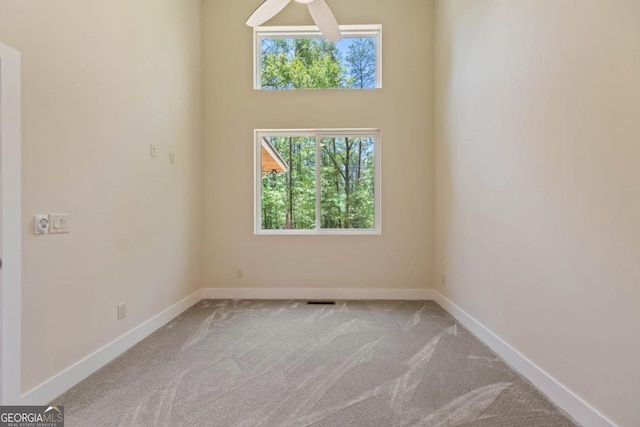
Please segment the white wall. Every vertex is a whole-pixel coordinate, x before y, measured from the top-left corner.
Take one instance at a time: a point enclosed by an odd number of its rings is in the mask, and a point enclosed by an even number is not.
[[[621,426],[640,426],[638,391],[640,387],[640,277],[640,166],[640,109],[640,2],[633,0],[517,0],[440,0],[436,6],[436,92],[436,231],[436,277],[446,276],[447,285],[439,290],[583,399]]]
[[[243,24],[260,2],[255,0],[220,1],[204,0],[203,4],[205,111],[205,195],[206,227],[204,283],[210,287],[335,288],[431,288],[433,248],[433,1],[405,0],[401,7],[393,0],[331,2],[331,6],[341,24],[383,24],[383,89],[367,91],[253,91],[252,86],[252,29]],[[258,128],[324,128],[380,128],[382,135],[382,236],[253,236],[253,129]],[[267,25],[313,25],[305,6],[292,2],[282,13]],[[244,269],[244,279],[235,279],[235,268]]]
[[[200,1],[157,0],[94,2],[59,0],[55,2],[0,0],[0,40],[23,52],[23,273],[22,392],[29,390],[201,287],[202,219]],[[70,235],[33,236],[33,214],[70,212]],[[129,316],[121,321],[116,321],[116,303],[127,300]],[[149,143],[159,146],[159,157],[149,158]],[[168,162],[168,150],[176,151],[177,161],[175,167]]]

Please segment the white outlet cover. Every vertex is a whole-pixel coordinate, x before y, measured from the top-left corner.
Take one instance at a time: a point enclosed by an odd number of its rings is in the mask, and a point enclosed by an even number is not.
[[[117,317],[119,321],[127,316],[127,311],[126,302],[121,302],[123,303],[118,304],[117,309]]]
[[[49,219],[48,215],[39,214],[34,216],[34,234],[37,235],[48,234],[49,228]]]

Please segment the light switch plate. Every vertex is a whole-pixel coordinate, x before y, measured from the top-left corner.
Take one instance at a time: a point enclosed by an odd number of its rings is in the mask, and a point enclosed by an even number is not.
[[[54,234],[69,233],[69,214],[49,214],[49,234]]]
[[[157,146],[154,144],[150,144],[150,156],[153,157],[157,157]]]

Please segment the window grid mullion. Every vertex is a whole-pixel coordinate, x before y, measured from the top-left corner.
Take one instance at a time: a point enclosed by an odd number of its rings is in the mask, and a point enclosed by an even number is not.
[[[321,228],[321,171],[321,148],[319,138],[317,134],[315,136],[316,160],[316,198],[316,231],[319,231]]]

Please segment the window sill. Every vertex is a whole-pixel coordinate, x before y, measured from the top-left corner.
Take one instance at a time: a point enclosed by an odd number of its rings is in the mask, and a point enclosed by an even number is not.
[[[382,234],[381,230],[372,229],[372,230],[327,229],[328,230],[258,230],[254,231],[254,235],[265,236],[265,235],[272,236],[304,235],[322,235],[326,236],[363,235],[380,235]]]

